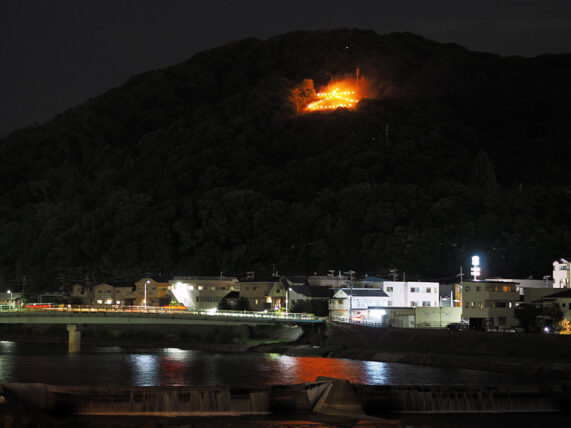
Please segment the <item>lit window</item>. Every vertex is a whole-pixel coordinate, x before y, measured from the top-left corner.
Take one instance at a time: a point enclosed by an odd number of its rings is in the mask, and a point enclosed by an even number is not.
[[[201,285],[199,285],[198,288],[198,290],[202,290],[205,288]]]
[[[478,303],[478,308],[482,309],[483,307],[483,303],[481,302]]]
[[[465,286],[464,289],[465,292],[469,292],[470,291],[470,287],[469,286]]]

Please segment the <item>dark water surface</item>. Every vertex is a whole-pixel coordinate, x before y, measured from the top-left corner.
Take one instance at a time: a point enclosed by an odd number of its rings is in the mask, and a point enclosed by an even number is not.
[[[294,357],[276,354],[246,353],[216,353],[175,348],[140,348],[112,346],[108,347],[83,345],[80,354],[67,353],[67,344],[37,343],[0,341],[0,383],[23,382],[37,382],[58,385],[123,385],[146,386],[175,385],[246,385],[257,386],[277,384],[292,384],[314,381],[318,375],[349,379],[353,383],[372,384],[455,384],[474,385],[557,384],[559,380],[533,377],[525,377],[464,369],[442,368],[393,363],[312,357]]]

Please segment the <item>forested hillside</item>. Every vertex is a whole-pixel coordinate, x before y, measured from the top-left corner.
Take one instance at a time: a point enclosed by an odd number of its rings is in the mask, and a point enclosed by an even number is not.
[[[552,261],[571,252],[571,104],[571,55],[547,55],[529,59],[470,52],[457,45],[442,45],[408,33],[380,35],[362,29],[292,33],[262,41],[251,38],[197,54],[184,63],[135,76],[125,83],[41,125],[30,126],[0,139],[0,285],[17,283],[26,275],[28,287],[53,288],[58,280],[141,277],[146,274],[165,278],[177,274],[238,274],[246,271],[269,272],[273,264],[284,274],[344,269],[385,274],[391,266],[406,272],[407,279],[453,277],[475,251],[482,255],[486,275],[527,277],[549,274]],[[333,77],[352,76],[358,66],[370,89],[370,97],[361,101],[357,109],[299,114],[294,91],[305,79],[313,79],[318,89]]]

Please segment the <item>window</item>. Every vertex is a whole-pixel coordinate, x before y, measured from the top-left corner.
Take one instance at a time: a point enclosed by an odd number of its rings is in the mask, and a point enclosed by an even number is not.
[[[417,287],[411,287],[410,292],[412,293],[419,292],[419,288]]]
[[[470,307],[473,308],[475,307],[475,303],[473,302],[474,301],[470,302]]]
[[[214,286],[210,286],[209,289],[212,290],[216,290],[216,287]]]
[[[465,302],[465,308],[469,308],[469,302]]]
[[[431,293],[431,288],[429,287],[427,288],[426,289],[426,293]]]
[[[199,285],[198,288],[198,290],[202,290],[205,288],[201,285]]]
[[[258,286],[254,286],[253,289],[255,291],[256,291],[260,288]]]
[[[470,287],[469,286],[465,286],[464,289],[465,292],[469,292],[470,291]]]
[[[393,286],[387,286],[385,291],[388,292],[393,292]]]
[[[416,307],[417,306],[416,302],[412,301],[411,304],[412,307]]]
[[[483,303],[481,302],[478,303],[478,308],[482,309],[483,307]]]
[[[509,302],[508,305],[509,308],[512,308],[512,302]]]
[[[387,306],[392,306],[392,301],[388,301],[387,304]]]
[[[506,307],[506,303],[504,302],[496,302],[495,305],[496,308],[504,308]]]
[[[480,286],[476,286],[476,292],[480,292],[481,291],[481,287]]]
[[[422,306],[426,307],[430,307],[431,306],[431,302],[429,301],[423,301],[422,304]]]

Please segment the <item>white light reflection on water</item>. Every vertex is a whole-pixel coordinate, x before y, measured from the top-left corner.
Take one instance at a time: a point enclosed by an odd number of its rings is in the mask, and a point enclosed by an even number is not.
[[[366,378],[364,383],[369,384],[374,384],[376,385],[388,383],[388,367],[387,363],[383,362],[367,361],[363,361],[363,364]]]
[[[132,362],[133,372],[133,383],[137,386],[150,386],[159,384],[158,381],[158,377],[159,373],[158,368],[159,367],[158,360],[159,357],[155,355],[145,354],[131,354],[127,355],[127,359]]]

